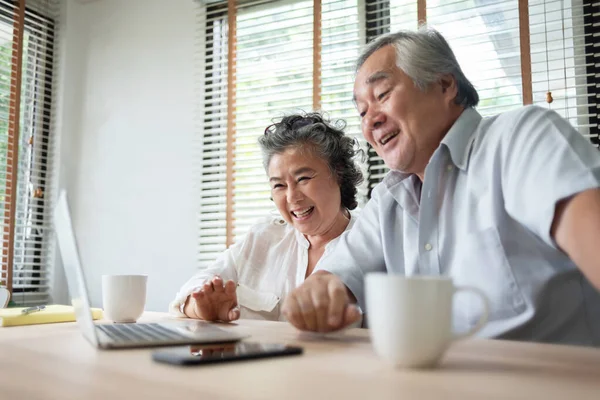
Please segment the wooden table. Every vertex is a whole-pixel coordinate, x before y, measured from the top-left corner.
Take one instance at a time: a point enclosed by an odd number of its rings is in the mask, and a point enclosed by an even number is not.
[[[217,399],[412,399],[566,399],[571,400],[600,399],[600,349],[487,340],[471,340],[458,343],[450,349],[440,367],[432,370],[404,370],[391,368],[375,356],[366,330],[353,329],[335,338],[323,338],[299,332],[286,323],[253,321],[241,321],[226,328],[240,330],[253,336],[247,340],[294,344],[304,347],[305,354],[300,356],[191,367],[178,367],[154,363],[150,357],[151,349],[99,351],[86,342],[74,323],[4,328],[0,328],[0,399],[20,400],[51,399],[179,399],[184,400]],[[170,318],[163,314],[147,312],[142,320],[151,321]]]

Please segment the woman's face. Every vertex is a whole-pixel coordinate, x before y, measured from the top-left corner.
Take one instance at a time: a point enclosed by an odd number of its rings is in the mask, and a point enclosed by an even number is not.
[[[274,155],[271,159],[268,168],[268,173],[273,199],[282,217],[304,235],[315,236],[325,234],[333,225],[342,209],[340,188],[335,177],[331,172],[325,160],[315,155],[313,151],[306,149],[290,148],[282,153]]]

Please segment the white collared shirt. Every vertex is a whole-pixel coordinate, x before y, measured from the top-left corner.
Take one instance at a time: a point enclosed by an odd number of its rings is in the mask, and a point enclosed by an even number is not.
[[[238,284],[236,292],[241,314],[240,318],[249,319],[283,320],[280,310],[280,300],[284,299],[290,292],[304,282],[308,265],[308,255],[309,243],[305,236],[279,217],[267,217],[263,221],[252,226],[242,241],[236,243],[222,253],[211,267],[201,270],[185,283],[170,306],[170,313],[179,316],[185,316],[180,309],[190,294],[216,275],[220,275],[224,281],[232,280]],[[357,212],[351,210],[346,232],[350,229],[356,220]],[[330,252],[339,237],[329,242],[325,247],[324,256]]]
[[[423,183],[417,177],[392,170],[376,188],[352,230],[343,234],[334,250],[321,260],[319,268],[338,274],[362,305],[366,306],[363,282],[366,273],[377,271],[408,275],[449,275],[457,285],[471,285],[482,289],[490,299],[490,320],[479,336],[600,346],[600,293],[592,287],[572,261],[557,247],[550,235],[556,203],[583,190],[600,187],[600,152],[554,111],[530,106],[489,118],[483,118],[473,109],[465,110],[449,131],[427,165]],[[479,319],[482,309],[477,298],[460,295],[454,302],[454,325],[465,332]]]

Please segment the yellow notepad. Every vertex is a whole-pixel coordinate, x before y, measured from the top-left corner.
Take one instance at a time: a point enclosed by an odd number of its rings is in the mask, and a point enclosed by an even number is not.
[[[24,315],[20,312],[25,308],[8,308],[0,309],[0,326],[4,327],[9,326],[14,326],[51,323],[66,322],[76,321],[73,306],[61,305],[47,305],[43,310]],[[92,308],[92,315],[93,319],[101,319],[103,315],[102,309]]]

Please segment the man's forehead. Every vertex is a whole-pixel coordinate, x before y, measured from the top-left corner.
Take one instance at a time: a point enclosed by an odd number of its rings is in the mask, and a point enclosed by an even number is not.
[[[355,103],[356,101],[357,93],[362,89],[364,89],[377,83],[391,78],[393,74],[389,69],[380,69],[373,71],[365,71],[365,74],[357,74],[355,79],[354,88],[353,99]]]
[[[395,54],[395,49],[386,47],[378,50],[368,57],[357,72],[355,79],[355,83],[365,84],[369,85],[381,80],[389,78],[394,74],[394,70],[397,69]]]
[[[390,69],[396,65],[397,53],[395,48],[391,45],[387,45],[375,51],[366,58],[361,66],[358,70],[368,70],[372,71],[378,69]]]
[[[385,80],[391,78],[392,74],[390,70],[380,69],[382,70],[378,70],[367,76],[365,82],[367,85],[371,85],[380,81]]]

